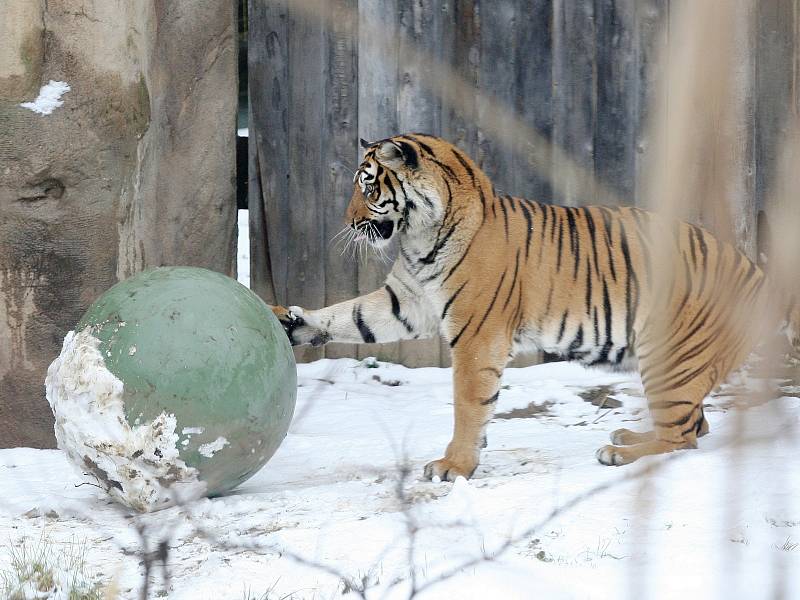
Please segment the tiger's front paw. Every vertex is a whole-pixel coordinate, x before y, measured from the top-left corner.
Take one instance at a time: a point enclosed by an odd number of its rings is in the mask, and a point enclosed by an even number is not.
[[[327,343],[330,339],[330,335],[321,328],[315,325],[312,318],[300,307],[294,306],[287,308],[280,306],[275,306],[271,309],[280,322],[290,341],[291,345],[311,344],[313,346],[319,346]]]
[[[426,465],[424,471],[424,477],[429,480],[433,480],[434,477],[438,477],[442,481],[449,481],[454,482],[458,476],[462,476],[467,479],[471,478],[478,465],[477,460],[464,459],[460,460],[452,460],[447,458],[443,458],[431,462]]]

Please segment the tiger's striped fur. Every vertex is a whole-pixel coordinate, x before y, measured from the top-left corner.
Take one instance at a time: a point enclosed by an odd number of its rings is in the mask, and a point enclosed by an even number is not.
[[[367,295],[318,310],[274,307],[293,343],[380,342],[443,335],[452,351],[455,410],[454,433],[443,458],[426,465],[426,476],[452,480],[459,475],[470,477],[478,464],[481,442],[497,401],[503,369],[515,351],[537,348],[591,365],[640,369],[655,429],[643,434],[620,429],[612,434],[612,443],[597,450],[600,463],[621,466],[645,455],[695,447],[697,438],[708,432],[701,401],[746,357],[758,332],[740,325],[766,306],[765,273],[729,244],[721,242],[704,229],[683,222],[669,226],[653,214],[637,208],[561,207],[496,193],[489,178],[464,153],[441,138],[415,133],[364,145],[367,153],[355,177],[355,190],[346,215],[352,230],[379,247],[398,237],[399,255],[383,287]]]

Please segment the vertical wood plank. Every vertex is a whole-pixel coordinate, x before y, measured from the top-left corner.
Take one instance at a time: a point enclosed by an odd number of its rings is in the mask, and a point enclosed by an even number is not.
[[[287,139],[289,134],[288,112],[289,106],[288,10],[286,0],[273,0],[267,3],[251,0],[248,4],[249,15],[248,46],[248,82],[250,103],[249,168],[249,207],[251,251],[251,287],[265,302],[286,304],[289,300],[287,287],[288,283],[289,222],[288,181],[289,164]]]
[[[358,112],[358,0],[331,0],[327,5],[327,26],[324,33],[325,37],[324,119],[322,134],[323,159],[322,194],[316,199],[321,202],[324,216],[324,233],[320,232],[324,241],[325,306],[358,296],[357,263],[330,242],[344,226],[344,217],[353,189],[352,175],[359,162],[357,126]],[[355,344],[330,344],[325,347],[325,356],[329,358],[354,357],[358,354]]]
[[[671,192],[676,198],[669,199],[670,205],[680,207],[677,216],[702,224],[723,240],[738,244],[740,250],[752,257],[755,251],[754,162],[753,97],[755,39],[752,18],[755,8],[755,0],[744,0],[710,14],[713,4],[695,3],[690,0],[672,0],[669,9],[672,14],[668,39],[670,58],[681,62],[668,64],[669,76],[692,83],[677,86],[678,91],[667,90],[666,122],[661,128],[666,134],[669,160],[680,160],[681,185]],[[661,195],[663,189],[652,189],[653,195]],[[666,206],[667,199],[661,198],[662,206]],[[674,171],[676,164],[668,166]]]
[[[694,152],[695,160],[684,166],[685,171],[683,175],[685,182],[681,190],[681,197],[677,199],[675,205],[681,208],[675,213],[684,220],[701,225],[709,226],[703,220],[703,210],[704,194],[697,194],[703,175],[711,171],[707,165],[714,157],[707,152],[702,153],[702,164],[697,152]],[[665,132],[660,141],[669,149],[677,143],[682,145],[684,154],[692,153],[704,140],[698,130],[690,130],[683,140],[676,138],[675,127],[670,127],[671,120],[677,121],[679,117],[679,105],[680,97],[677,91],[672,93],[667,86],[663,86],[661,99],[666,103],[660,115],[656,114],[653,118],[660,118],[664,121],[656,124]],[[663,78],[666,83],[674,66],[671,61],[681,59],[674,50],[678,44],[685,43],[685,38],[679,28],[682,26],[681,15],[687,11],[696,9],[698,5],[693,5],[690,0],[669,0],[667,10],[666,56],[661,66],[663,70]],[[658,190],[645,190],[646,196],[652,198],[658,194]],[[645,177],[644,186],[650,184]],[[669,169],[670,165],[659,167]],[[660,209],[658,205],[650,208]],[[658,155],[654,148],[654,156]],[[713,179],[707,176],[706,180]],[[686,93],[684,89],[680,94]]]
[[[635,161],[635,178],[632,203],[644,207],[646,203],[645,178],[649,168],[649,161],[653,160],[654,152],[650,122],[658,102],[659,84],[664,75],[663,65],[658,62],[666,52],[668,37],[668,19],[669,5],[668,0],[640,0],[635,3],[634,48],[636,64],[636,103],[633,109]]]
[[[795,0],[774,0],[757,4],[756,79],[755,135],[756,169],[756,206],[758,210],[765,209],[778,162],[781,142],[785,139],[793,109],[794,77],[786,74],[793,74],[795,55]]]
[[[513,170],[514,151],[518,138],[518,133],[511,118],[504,119],[498,125],[498,130],[488,134],[483,124],[489,116],[494,116],[501,108],[506,117],[513,115],[516,104],[516,81],[514,44],[508,40],[514,40],[517,32],[517,12],[514,0],[477,0],[480,23],[480,61],[478,73],[478,86],[482,93],[478,101],[478,151],[475,157],[479,165],[491,179],[498,193],[515,193]]]
[[[552,100],[552,0],[515,0],[514,87],[515,112],[531,127],[547,140],[551,139],[553,123]],[[549,176],[539,175],[530,141],[517,133],[512,167],[513,189],[515,195],[549,203],[553,201]]]
[[[593,172],[594,154],[594,137],[596,113],[595,31],[594,6],[592,2],[575,2],[571,0],[553,0],[553,143],[589,172]],[[590,184],[588,190],[580,190],[569,169],[555,157],[552,166],[554,187],[558,192],[557,203],[574,206],[594,203],[594,193]]]
[[[740,0],[732,10],[737,12],[735,54],[733,61],[735,91],[731,102],[737,103],[739,109],[735,113],[733,127],[735,141],[732,160],[736,162],[731,176],[733,190],[730,208],[730,222],[737,247],[752,259],[756,260],[757,204],[756,154],[757,150],[755,105],[757,76],[756,71],[757,40],[758,36],[757,13],[758,0]]]
[[[319,308],[325,305],[325,269],[324,216],[323,203],[329,199],[321,197],[318,182],[323,179],[322,140],[323,121],[324,43],[323,20],[289,4],[289,11],[289,129],[286,141],[289,147],[288,176],[288,194],[285,199],[290,205],[289,227],[291,234],[289,241],[287,294],[291,304],[300,304],[309,308]],[[294,349],[298,361],[304,362],[321,358],[323,349],[303,346]],[[323,15],[324,4],[323,0],[312,0],[310,10]]]
[[[544,185],[529,162],[526,143],[513,123],[514,117],[523,119],[532,128],[549,127],[551,120],[549,105],[550,96],[549,39],[546,35],[540,37],[542,30],[549,32],[550,27],[543,28],[541,21],[550,22],[550,8],[537,3],[515,0],[503,0],[499,2],[486,0],[479,2],[481,31],[480,46],[479,88],[484,93],[478,104],[478,162],[493,181],[497,192],[530,197],[540,194]],[[496,113],[500,107],[509,118],[500,123],[499,131],[486,136],[482,125],[488,117]],[[524,366],[538,362],[541,357],[537,353],[518,357],[511,366]],[[541,95],[539,85],[546,86],[547,91]]]
[[[623,204],[633,204],[635,189],[636,152],[635,148],[636,120],[632,118],[636,113],[639,89],[636,73],[635,38],[635,13],[637,4],[622,0],[595,0],[596,29],[597,115],[595,123],[594,166],[596,177],[612,187]]]
[[[442,46],[443,50],[442,61],[452,70],[453,74],[463,79],[477,90],[479,83],[480,46],[480,29],[479,8],[474,0],[447,0],[443,5]],[[463,106],[456,107],[442,102],[441,111],[441,136],[455,144],[472,158],[477,161],[478,115],[476,95],[466,98]],[[440,366],[451,366],[450,346],[444,338],[440,336]],[[443,98],[449,98],[450,94],[444,94]]]
[[[792,72],[793,78],[794,112],[795,117],[800,117],[800,0],[794,0],[794,13],[793,17],[794,29],[793,39],[794,45],[794,62]]]
[[[722,75],[728,86],[724,103],[711,105],[712,110],[708,112],[716,121],[712,130],[715,136],[692,140],[692,151],[697,153],[701,171],[695,191],[699,196],[691,199],[700,207],[700,219],[717,237],[735,244],[744,253],[755,259],[756,212],[755,207],[755,130],[754,89],[757,26],[755,26],[756,0],[739,0],[725,17],[725,26],[730,32],[730,45],[731,55],[718,67],[727,71]],[[713,190],[709,194],[704,187]]]
[[[441,45],[443,49],[442,61],[452,70],[453,74],[465,80],[477,90],[479,82],[480,44],[480,30],[479,9],[475,0],[446,0],[442,3],[443,17]],[[477,158],[477,122],[478,118],[477,105],[474,95],[466,100],[467,109],[443,103],[441,107],[441,136],[458,146],[472,158]]]
[[[426,85],[424,73],[428,71],[430,65],[425,61],[413,61],[408,59],[409,53],[404,51],[410,46],[435,60],[441,58],[442,52],[441,40],[443,19],[441,13],[441,3],[433,0],[398,0],[398,28],[399,44],[397,114],[399,133],[413,132],[438,133],[441,128],[441,114],[439,98],[433,89]]]
[[[435,60],[441,59],[442,47],[441,42],[443,21],[440,1],[434,0],[398,0],[399,59],[398,64],[397,117],[398,133],[419,132],[438,134],[441,129],[441,104],[438,96],[430,86],[425,85],[425,73],[430,67],[428,62],[407,59],[411,54],[405,51],[408,44]],[[427,366],[440,364],[440,343],[438,339],[400,342],[400,361],[407,366]]]
[[[371,0],[359,2],[358,73],[358,135],[371,142],[397,134],[398,50],[394,43],[397,33],[398,6],[396,0]],[[382,285],[390,267],[373,258],[358,265],[358,294],[369,293]],[[363,344],[358,346],[358,357],[375,356],[382,360],[400,362],[399,343],[385,345]],[[386,31],[386,36],[374,35],[378,31]],[[396,254],[396,248],[389,254],[393,259]]]
[[[248,139],[248,216],[250,264],[250,272],[257,275],[251,277],[250,287],[266,302],[270,304],[277,304],[277,298],[270,260],[270,251],[268,242],[267,225],[264,202],[264,192],[261,186],[261,170],[256,141]],[[249,125],[253,129],[254,120],[250,109]]]

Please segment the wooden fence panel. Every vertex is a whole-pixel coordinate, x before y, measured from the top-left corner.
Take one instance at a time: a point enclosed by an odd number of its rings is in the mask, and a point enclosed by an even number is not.
[[[552,142],[589,173],[594,173],[594,140],[596,119],[597,85],[597,76],[595,68],[595,31],[594,6],[592,2],[576,2],[572,0],[553,0],[553,129]],[[556,190],[554,202],[572,206],[595,203],[593,188],[580,189],[570,171],[555,154],[551,174]]]
[[[314,308],[378,289],[390,266],[373,259],[361,261],[330,245],[351,195],[351,175],[360,160],[359,137],[372,141],[409,130],[441,135],[459,145],[494,178],[498,190],[543,201],[578,205],[604,201],[641,205],[646,197],[643,184],[654,149],[647,130],[663,76],[657,62],[669,42],[668,16],[685,0],[297,0],[250,0],[249,66],[251,109],[250,192],[253,287],[264,299]],[[749,121],[739,132],[742,171],[733,205],[732,221],[743,249],[753,249],[755,208],[764,206],[776,158],[775,142],[786,128],[786,119],[799,111],[798,0],[776,0],[756,4],[752,31],[744,34],[742,64],[742,102]],[[325,356],[375,356],[412,365],[448,364],[448,345],[435,341],[325,348]],[[475,92],[454,106],[443,101],[454,78]],[[551,145],[545,145],[520,133],[520,122]],[[451,78],[429,76],[438,64],[450,69]],[[324,355],[323,350],[300,351],[301,361]],[[697,207],[696,218],[714,221]]]
[[[288,251],[291,232],[288,226],[290,206],[288,188],[289,163],[287,142],[289,137],[288,98],[289,65],[288,52],[288,0],[272,0],[268,2],[250,2],[248,16],[248,68],[250,108],[249,121],[249,207],[251,250],[251,288],[268,303],[289,304],[288,286],[289,272]]]
[[[778,162],[780,144],[775,142],[783,139],[787,136],[789,122],[788,118],[793,111],[792,95],[798,82],[796,75],[792,77],[795,59],[795,30],[798,26],[797,0],[773,0],[757,4],[758,18],[756,60],[756,88],[759,92],[756,102],[755,152],[757,165],[756,176],[756,197],[759,209],[764,209]]]
[[[442,32],[442,62],[450,67],[454,75],[464,81],[475,90],[479,87],[480,41],[480,9],[472,0],[447,0],[442,7],[447,17]],[[478,158],[478,112],[477,99],[474,95],[465,99],[463,106],[457,108],[445,103],[441,107],[441,135],[457,145],[470,156]],[[449,343],[440,337],[440,365],[447,366],[451,365]],[[443,87],[453,82],[442,82]]]
[[[450,66],[454,75],[465,81],[469,86],[477,90],[479,85],[480,43],[480,9],[473,1],[447,0],[443,8],[449,18],[444,24],[441,42],[443,51],[442,58],[443,63]],[[472,157],[477,157],[477,106],[476,95],[465,99],[466,108],[443,104],[441,108],[441,135],[457,145]],[[442,84],[448,85],[449,81]]]
[[[498,193],[513,193],[513,148],[506,140],[515,140],[514,124],[511,118],[514,114],[516,94],[514,66],[515,44],[508,42],[515,39],[515,32],[517,11],[512,0],[480,0],[477,4],[480,11],[478,86],[481,93],[478,99],[478,150],[475,158],[478,164],[492,180]],[[498,125],[504,139],[488,134],[484,124],[487,119],[494,118],[498,114],[505,116]],[[506,31],[506,36],[496,35],[501,31]],[[491,60],[502,55],[505,60]]]
[[[526,123],[545,139],[551,139],[553,126],[552,23],[552,0],[516,0],[516,9],[514,79],[514,110]],[[552,202],[552,191],[548,177],[544,177],[538,172],[530,141],[524,136],[515,135],[515,150],[511,166],[512,172],[511,191],[514,195],[529,198],[548,203]]]
[[[637,4],[626,0],[597,0],[595,5],[597,93],[596,102],[596,121],[594,147],[594,169],[612,189],[623,204],[635,204],[634,194],[636,153],[635,138],[636,124],[635,115],[639,85],[637,80],[635,42],[635,13]]]
[[[659,85],[662,75],[659,60],[666,50],[669,12],[669,0],[639,0],[635,3],[634,28],[634,50],[636,61],[635,96],[632,100],[631,117],[634,127],[633,149],[635,154],[635,169],[633,189],[633,204],[644,206],[646,196],[645,177],[654,153],[652,134],[649,127],[660,90]]]
[[[739,118],[733,126],[735,140],[732,151],[733,159],[736,163],[731,184],[734,191],[727,200],[726,221],[722,226],[731,231],[734,242],[740,250],[752,259],[756,260],[757,207],[756,188],[757,182],[756,177],[757,169],[755,124],[756,120],[756,65],[758,29],[758,0],[741,0],[731,9],[739,13],[735,62],[737,70],[734,76],[738,97],[730,101],[737,102],[740,111]]]
[[[399,16],[398,0],[376,0],[372,2],[359,2],[359,16],[358,65],[359,71],[358,110],[358,131],[353,133],[356,139],[361,137],[370,142],[389,137],[398,131],[397,115],[398,77],[399,54],[396,44]],[[358,266],[358,294],[370,293],[381,285],[390,267],[372,258],[360,262]],[[359,345],[357,357],[376,356],[383,361],[400,362],[400,352],[399,343],[382,345],[372,344]],[[392,247],[389,257],[396,257],[397,249]],[[383,30],[386,35],[374,35],[374,32]]]
[[[331,242],[344,226],[344,216],[352,191],[352,175],[359,161],[359,144],[353,134],[358,118],[358,0],[331,0],[328,5],[330,26],[325,30],[325,106],[322,136],[322,205],[324,213],[323,254],[325,277],[325,304],[328,305],[358,296],[358,271],[356,263]],[[324,349],[326,357],[335,358],[356,356],[358,346],[351,344],[331,344]]]
[[[440,0],[399,0],[398,5],[399,20],[398,25],[399,45],[397,113],[398,131],[431,133],[441,131],[441,101],[430,86],[425,85],[425,73],[430,67],[430,61],[414,61],[406,58],[423,54],[433,60],[441,60],[442,52],[441,38],[443,26],[443,12]],[[429,340],[400,342],[400,361],[409,366],[424,366],[441,364],[439,338]],[[419,52],[413,54],[409,50],[413,48]]]
[[[311,0],[308,11],[298,9],[297,3],[289,2],[289,31],[288,48],[290,63],[290,73],[288,91],[289,127],[287,142],[289,147],[288,194],[285,200],[290,206],[288,227],[293,234],[289,238],[287,291],[289,300],[295,305],[294,298],[302,298],[306,306],[317,307],[325,305],[326,255],[324,209],[327,199],[321,197],[320,183],[323,179],[322,168],[323,163],[322,146],[325,71],[324,24],[325,0]],[[305,346],[294,349],[299,362],[323,357],[323,349]],[[323,18],[309,18],[309,14],[321,14]]]
[[[794,43],[794,53],[793,68],[791,71],[794,84],[793,86],[794,102],[794,117],[800,117],[800,85],[797,84],[800,82],[800,0],[794,0],[794,9],[793,16],[794,30],[792,39]]]

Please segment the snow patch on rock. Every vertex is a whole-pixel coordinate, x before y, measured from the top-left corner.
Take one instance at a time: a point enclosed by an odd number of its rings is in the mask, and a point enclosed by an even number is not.
[[[60,354],[49,367],[45,383],[47,397],[55,417],[55,432],[59,448],[64,450],[80,471],[96,479],[114,499],[138,511],[150,511],[201,496],[206,492],[206,485],[199,480],[197,470],[186,465],[179,457],[177,423],[174,415],[163,412],[151,422],[130,426],[124,416],[123,382],[108,370],[99,349],[100,340],[91,335],[91,327],[79,332],[68,332]]]
[[[41,87],[39,94],[35,100],[31,102],[20,103],[20,106],[42,115],[49,115],[57,108],[63,105],[62,95],[71,90],[71,87],[65,82],[50,80],[49,83]]]

